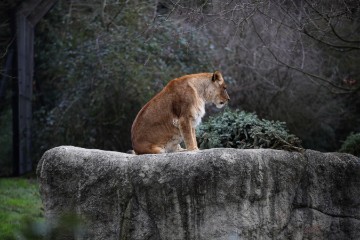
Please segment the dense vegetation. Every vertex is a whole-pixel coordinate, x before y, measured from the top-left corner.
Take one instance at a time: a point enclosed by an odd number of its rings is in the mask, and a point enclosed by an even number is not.
[[[66,144],[84,147],[123,151],[130,149],[130,126],[139,109],[147,101],[171,79],[188,73],[221,70],[229,84],[229,91],[231,98],[230,108],[254,112],[261,119],[270,119],[277,127],[278,121],[285,122],[288,129],[302,140],[303,147],[324,151],[337,151],[350,132],[360,132],[360,82],[359,78],[360,50],[360,3],[356,1],[236,1],[180,1],[176,3],[159,0],[154,1],[92,0],[88,2],[59,0],[55,6],[36,27],[36,67],[34,75],[33,142],[34,160],[38,159],[45,150],[54,146]],[[7,160],[11,158],[11,112],[10,107],[11,87],[8,83],[5,104],[0,104],[1,144],[1,157]],[[10,31],[9,16],[3,9],[14,9],[17,1],[5,1],[0,14],[3,22],[0,33],[1,63],[3,67],[8,47],[13,38]],[[216,111],[209,107],[209,113]],[[230,132],[235,129],[223,129]]]

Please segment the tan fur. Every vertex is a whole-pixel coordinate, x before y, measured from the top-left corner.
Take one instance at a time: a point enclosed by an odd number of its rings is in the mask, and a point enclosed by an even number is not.
[[[226,85],[220,72],[216,71],[215,73],[201,73],[188,75],[172,80],[154,97],[141,109],[134,121],[131,129],[132,145],[136,154],[143,154],[173,152],[185,150],[180,147],[180,142],[185,141],[186,150],[198,150],[195,132],[195,128],[200,122],[205,113],[205,103],[213,103],[219,108],[224,106],[230,99],[226,91]]]

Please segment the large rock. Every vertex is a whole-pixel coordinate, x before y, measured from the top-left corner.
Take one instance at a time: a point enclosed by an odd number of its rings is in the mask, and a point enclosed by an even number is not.
[[[43,156],[38,165],[37,171],[46,218],[51,220],[65,212],[75,212],[84,218],[89,229],[84,239],[161,239],[165,240],[188,239],[222,239],[226,240],[249,239],[360,239],[360,160],[352,155],[333,153],[322,153],[308,150],[303,154],[276,150],[260,149],[256,150],[216,149],[192,152],[137,156],[121,153],[64,146],[49,150]]]

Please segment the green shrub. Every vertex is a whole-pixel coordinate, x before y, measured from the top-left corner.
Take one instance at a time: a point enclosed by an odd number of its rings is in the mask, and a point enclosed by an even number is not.
[[[339,151],[341,152],[353,154],[354,155],[360,157],[360,133],[351,133],[346,139],[342,145]]]
[[[197,131],[197,140],[200,148],[215,148],[219,147],[232,148],[239,148],[243,149],[248,148],[268,148],[288,150],[302,150],[301,146],[301,142],[299,138],[289,133],[284,122],[275,121],[271,121],[263,119],[259,119],[255,113],[247,113],[243,111],[226,109],[223,113],[214,117],[210,117],[209,120],[200,125]]]

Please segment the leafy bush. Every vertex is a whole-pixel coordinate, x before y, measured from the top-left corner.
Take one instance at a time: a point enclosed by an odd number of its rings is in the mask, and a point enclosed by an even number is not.
[[[256,114],[237,110],[235,111],[228,109],[221,114],[214,117],[210,117],[209,120],[200,125],[197,131],[197,140],[200,148],[214,148],[218,147],[233,148],[239,148],[243,149],[248,148],[268,148],[288,150],[301,150],[301,142],[299,138],[289,133],[284,122],[275,121],[271,121],[263,119],[259,119]]]
[[[346,139],[342,145],[339,151],[341,152],[353,154],[354,155],[360,157],[360,133],[351,133]]]

